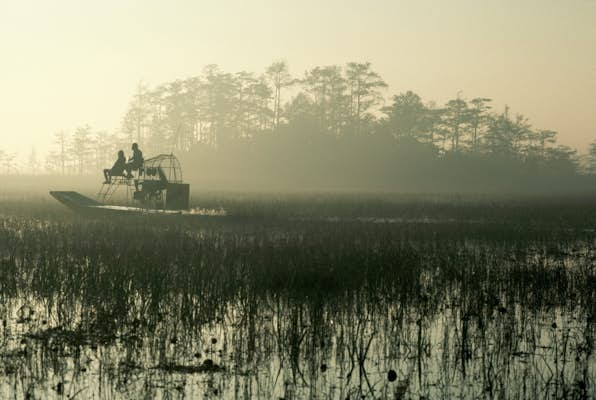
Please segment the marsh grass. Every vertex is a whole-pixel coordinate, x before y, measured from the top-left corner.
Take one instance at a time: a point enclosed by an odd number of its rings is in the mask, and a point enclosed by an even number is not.
[[[193,222],[137,218],[85,219],[39,199],[4,200],[0,213],[0,280],[3,374],[0,391],[14,396],[51,397],[179,397],[388,398],[454,397],[471,398],[590,398],[595,377],[593,346],[596,296],[594,216],[596,209],[587,199],[547,200],[518,199],[492,204],[483,199],[436,199],[413,203],[412,199],[313,198],[263,199],[252,197],[213,197],[213,206],[222,205],[232,218],[212,218]],[[370,222],[357,219],[362,216],[390,218]],[[212,207],[209,201],[195,198],[203,207]],[[397,372],[394,382],[387,379],[389,370]]]

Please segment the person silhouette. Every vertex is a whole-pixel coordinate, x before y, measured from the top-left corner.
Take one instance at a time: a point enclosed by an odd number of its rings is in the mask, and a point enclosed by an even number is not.
[[[143,156],[142,152],[139,148],[137,143],[133,143],[132,146],[133,154],[126,165],[127,177],[131,179],[132,175],[131,171],[136,170],[142,167],[143,163]]]
[[[125,170],[126,162],[124,151],[120,150],[118,152],[118,157],[112,168],[103,170],[105,180],[103,184],[107,184],[111,183],[111,176],[122,176]]]

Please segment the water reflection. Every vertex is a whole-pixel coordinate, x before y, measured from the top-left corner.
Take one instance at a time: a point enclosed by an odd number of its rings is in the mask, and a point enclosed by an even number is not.
[[[0,398],[57,398],[351,398],[466,398],[590,398],[596,373],[593,350],[595,333],[594,244],[591,234],[537,232],[535,237],[520,239],[515,232],[494,230],[482,237],[473,231],[458,239],[462,227],[434,226],[427,232],[418,227],[328,225],[289,230],[200,232],[164,227],[135,227],[122,231],[112,224],[44,224],[5,220],[0,225],[0,341]]]
[[[2,376],[0,390],[3,398],[48,398],[61,396],[87,398],[189,397],[260,398],[437,398],[578,397],[587,396],[588,384],[595,374],[592,351],[594,323],[588,321],[582,308],[555,307],[531,310],[519,304],[508,307],[483,307],[475,313],[466,312],[458,305],[428,300],[430,304],[404,305],[382,297],[372,304],[361,294],[335,301],[295,301],[273,296],[238,300],[204,323],[188,326],[165,305],[157,315],[147,314],[138,299],[127,299],[140,307],[129,310],[132,322],[115,324],[108,316],[102,316],[101,328],[94,312],[86,309],[79,303],[49,306],[40,302],[5,299],[2,309]],[[396,371],[396,380],[388,380],[389,371]]]

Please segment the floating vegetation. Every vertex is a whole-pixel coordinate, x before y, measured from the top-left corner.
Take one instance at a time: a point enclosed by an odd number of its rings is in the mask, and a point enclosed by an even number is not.
[[[0,392],[15,397],[118,398],[159,397],[286,398],[589,398],[594,395],[595,364],[596,244],[594,232],[588,228],[596,213],[592,207],[577,208],[567,221],[558,220],[551,205],[520,205],[484,210],[483,224],[465,222],[467,217],[476,218],[481,206],[471,205],[468,211],[455,211],[457,207],[440,203],[426,207],[434,222],[418,223],[405,205],[386,205],[386,211],[403,210],[404,223],[322,218],[323,210],[295,219],[282,204],[275,219],[241,218],[206,220],[193,224],[125,218],[104,221],[44,211],[44,207],[20,213],[16,204],[0,217],[0,336],[1,344]],[[532,215],[542,206],[542,218],[523,219],[523,207]],[[228,207],[238,217],[239,205]]]

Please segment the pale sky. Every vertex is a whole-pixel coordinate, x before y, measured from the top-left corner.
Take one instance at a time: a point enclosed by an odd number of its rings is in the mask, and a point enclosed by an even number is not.
[[[0,149],[27,154],[34,144],[40,154],[49,148],[54,133],[61,129],[70,130],[87,123],[96,129],[116,131],[137,84],[140,80],[151,86],[199,74],[206,64],[217,64],[229,72],[244,70],[260,72],[274,60],[285,59],[293,74],[299,76],[316,65],[344,64],[350,61],[370,61],[389,85],[387,96],[407,90],[414,90],[426,101],[434,100],[441,103],[462,93],[463,98],[491,97],[499,110],[507,103],[513,111],[527,115],[536,128],[557,130],[561,143],[584,150],[589,142],[596,139],[596,0],[236,0],[107,0],[97,1],[69,0],[0,0]]]

